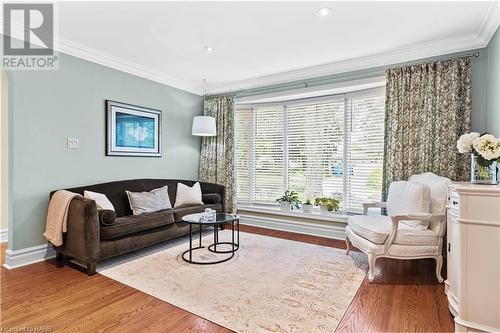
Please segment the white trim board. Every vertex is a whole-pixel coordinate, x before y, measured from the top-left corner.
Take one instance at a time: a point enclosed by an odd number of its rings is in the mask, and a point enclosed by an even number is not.
[[[2,229],[4,230],[0,230],[0,243],[3,243],[8,242],[8,229]]]
[[[8,269],[16,268],[32,264],[43,261],[49,259],[54,258],[56,254],[55,251],[50,244],[44,244],[40,245],[13,251],[14,250],[7,249],[5,253],[5,263],[3,266]]]
[[[309,223],[304,223],[290,220],[284,221],[271,218],[259,218],[257,217],[240,215],[240,223],[243,225],[255,226],[274,230],[285,231],[302,234],[323,237],[341,240],[345,240],[345,227],[340,227],[315,223],[312,221]]]
[[[220,94],[234,92],[240,90],[291,82],[352,71],[391,65],[453,53],[483,48],[487,46],[491,38],[500,24],[500,5],[498,1],[493,1],[484,13],[474,32],[469,34],[417,44],[407,47],[402,47],[378,53],[367,54],[357,58],[344,59],[334,62],[278,73],[274,73],[260,77],[229,82],[225,82],[214,86],[209,89],[208,94]],[[54,44],[56,50],[70,55],[140,77],[203,96],[204,92],[199,82],[194,83],[188,80],[173,77],[166,74],[158,74],[154,68],[149,68],[116,56],[96,50],[70,40],[62,39],[57,39]],[[17,38],[24,35],[24,29],[14,26],[11,34]],[[3,24],[0,19],[0,29],[3,34]]]

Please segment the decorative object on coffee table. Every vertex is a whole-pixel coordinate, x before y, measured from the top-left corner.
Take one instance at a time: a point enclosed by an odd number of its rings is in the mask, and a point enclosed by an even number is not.
[[[153,109],[107,100],[106,105],[106,155],[111,156],[120,156],[161,157],[161,111]]]
[[[486,133],[482,135],[476,132],[470,132],[472,133],[462,135],[457,142],[457,148],[460,153],[471,153],[471,183],[480,184],[488,184],[497,185],[497,165],[500,160],[500,139],[493,136],[493,135]]]
[[[239,216],[222,213],[216,214],[215,219],[209,217],[204,213],[197,214],[190,214],[183,217],[182,220],[189,224],[189,249],[182,253],[182,258],[187,262],[192,264],[207,265],[221,263],[229,260],[234,257],[234,253],[239,249]],[[213,243],[206,247],[209,252],[220,254],[230,254],[230,256],[219,260],[207,261],[198,261],[193,259],[193,251],[206,248],[202,244],[202,229],[204,225],[213,226],[214,232],[214,238]],[[225,241],[219,241],[219,227],[227,223],[231,223],[231,242]],[[193,225],[199,225],[199,239],[198,246],[193,247]],[[221,245],[230,245],[231,249],[229,250],[221,250],[216,247]],[[235,240],[235,223],[236,225],[236,243]]]
[[[300,206],[301,202],[298,197],[298,193],[294,191],[287,190],[282,197],[281,197],[275,200],[280,204],[280,209],[284,211],[290,211],[292,207],[299,209],[299,204]]]

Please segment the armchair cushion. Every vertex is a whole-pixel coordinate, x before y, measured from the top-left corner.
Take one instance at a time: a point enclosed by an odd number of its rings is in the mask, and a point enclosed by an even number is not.
[[[406,181],[397,181],[390,184],[387,202],[387,212],[389,216],[403,215],[408,214],[415,214],[430,213],[431,200],[429,187],[421,183]],[[427,230],[429,225],[429,221],[411,220],[401,222],[417,230]]]
[[[429,187],[431,200],[430,205],[430,213],[436,215],[444,215],[446,212],[446,206],[447,202],[448,190],[447,186],[451,184],[451,180],[445,177],[438,176],[432,173],[428,172],[418,175],[414,175],[409,178],[409,181],[423,184]]]
[[[392,226],[392,222],[390,217],[382,215],[357,215],[348,217],[348,225],[352,232],[361,237],[375,244],[384,244],[390,233]],[[429,229],[422,231],[418,230],[400,222],[395,239],[393,243],[403,245],[411,246],[415,245],[420,246],[436,246],[438,243],[438,235]]]

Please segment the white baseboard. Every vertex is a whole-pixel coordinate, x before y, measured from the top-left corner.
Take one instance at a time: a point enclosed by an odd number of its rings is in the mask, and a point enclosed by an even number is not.
[[[303,234],[323,237],[341,240],[345,240],[345,227],[334,226],[314,223],[313,221],[306,223],[291,221],[281,221],[269,218],[246,217],[240,215],[240,224],[253,226],[282,231],[286,231]]]
[[[4,230],[0,230],[0,243],[3,243],[8,241],[8,230],[6,229],[2,229]]]
[[[8,269],[11,269],[28,265],[50,259],[55,257],[55,252],[50,244],[44,244],[36,246],[13,251],[9,249],[6,250],[5,255],[5,263],[6,264],[2,265]]]

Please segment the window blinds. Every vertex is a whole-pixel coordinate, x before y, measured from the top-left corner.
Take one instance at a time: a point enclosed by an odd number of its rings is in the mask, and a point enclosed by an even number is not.
[[[280,103],[251,105],[237,105],[235,112],[235,130],[237,193],[238,201],[243,204],[271,204],[287,189],[297,191],[302,199],[313,199],[319,196],[326,196],[340,198],[344,211],[361,211],[363,202],[379,200],[381,193],[384,123],[384,92],[382,87],[365,91],[305,100]]]

